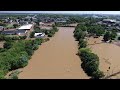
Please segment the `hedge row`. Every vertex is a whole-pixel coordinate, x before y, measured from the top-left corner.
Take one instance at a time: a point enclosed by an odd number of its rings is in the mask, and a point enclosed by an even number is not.
[[[4,35],[0,35],[0,41],[4,41],[17,40],[21,40],[26,39],[27,36],[10,36]]]
[[[85,72],[85,74],[86,72],[88,76],[90,76],[95,79],[96,77],[97,79],[103,77],[104,76],[103,71],[102,73],[99,69],[99,57],[95,54],[91,52],[87,47],[86,49],[87,45],[87,41],[85,40],[86,34],[86,29],[82,27],[81,27],[78,25],[75,29],[74,33],[74,37],[75,37],[78,42],[79,40],[78,46],[79,44],[79,51],[78,55],[79,55],[82,61],[81,67],[82,67]]]
[[[85,72],[86,72],[88,76],[90,76],[95,79],[98,79],[104,76],[103,71],[102,73],[99,69],[99,58],[96,54],[92,53],[89,49],[85,48],[81,48],[79,51],[79,55],[82,61],[82,62],[81,66]]]

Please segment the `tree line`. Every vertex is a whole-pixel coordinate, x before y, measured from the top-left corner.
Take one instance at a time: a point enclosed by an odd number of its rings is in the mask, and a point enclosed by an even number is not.
[[[88,33],[94,35],[94,34],[99,36],[99,35],[103,34],[99,32],[96,32],[92,29],[90,30],[85,26],[78,24],[75,29],[74,33],[74,37],[75,37],[78,42],[79,40],[78,46],[79,44],[79,50],[78,54],[80,57],[82,62],[81,66],[85,72],[86,73],[88,74],[86,75],[93,77],[91,78],[97,79],[102,78],[104,76],[103,72],[99,70],[99,58],[96,54],[92,53],[90,49],[88,48],[87,47],[87,40],[86,40]],[[97,26],[98,29],[101,29],[99,28],[101,27]],[[94,28],[96,27],[91,27]],[[96,28],[95,30],[97,30]]]
[[[34,40],[26,40],[12,41],[13,42],[6,41],[4,44],[4,48],[2,48],[2,52],[0,49],[0,79],[4,79],[6,77],[4,77],[9,71],[14,70],[16,69],[25,67],[28,63],[28,61],[31,57],[33,55],[34,51],[38,49],[39,45],[41,45],[41,44],[43,41],[44,40],[40,38],[39,40],[38,38]],[[6,50],[3,50],[4,49]]]
[[[17,40],[21,40],[26,39],[27,36],[10,36],[2,34],[0,34],[0,41],[6,41]]]

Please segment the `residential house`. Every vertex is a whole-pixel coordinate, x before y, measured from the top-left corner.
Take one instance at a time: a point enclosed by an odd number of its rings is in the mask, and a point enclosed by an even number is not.
[[[4,29],[4,27],[2,26],[0,26],[0,31],[3,31]]]
[[[16,34],[20,36],[25,36],[27,34],[27,30],[22,29],[18,29],[17,31],[16,29]]]
[[[5,30],[1,32],[2,34],[9,35],[15,35],[16,33],[16,31],[14,30]]]

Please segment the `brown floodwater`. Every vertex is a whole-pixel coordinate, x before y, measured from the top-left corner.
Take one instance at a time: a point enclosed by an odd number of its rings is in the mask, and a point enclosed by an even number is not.
[[[100,59],[100,65],[99,67],[101,71],[103,71],[106,76],[108,76],[116,74],[115,76],[111,76],[110,78],[114,78],[115,79],[120,78],[120,47],[114,44],[107,43],[103,43],[101,42],[102,38],[103,37],[98,38],[94,39],[96,38],[89,38],[88,43],[90,44],[89,46],[92,50],[92,51],[98,55]],[[97,44],[94,45],[94,44],[95,40]]]
[[[24,69],[23,67],[23,72],[20,73],[18,77],[20,78],[18,79],[87,79],[89,78],[84,72],[81,67],[81,61],[79,57],[75,54],[78,52],[78,45],[73,36],[73,32],[75,28],[71,27],[59,27],[59,31],[55,34],[55,36],[50,39],[50,41],[43,43],[39,48],[34,54],[30,60],[28,64]]]

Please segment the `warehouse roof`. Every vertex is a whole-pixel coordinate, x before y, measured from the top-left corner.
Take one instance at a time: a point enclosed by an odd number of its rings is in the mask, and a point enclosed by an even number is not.
[[[17,29],[31,29],[32,25],[33,24],[27,24],[29,25],[24,25]]]

